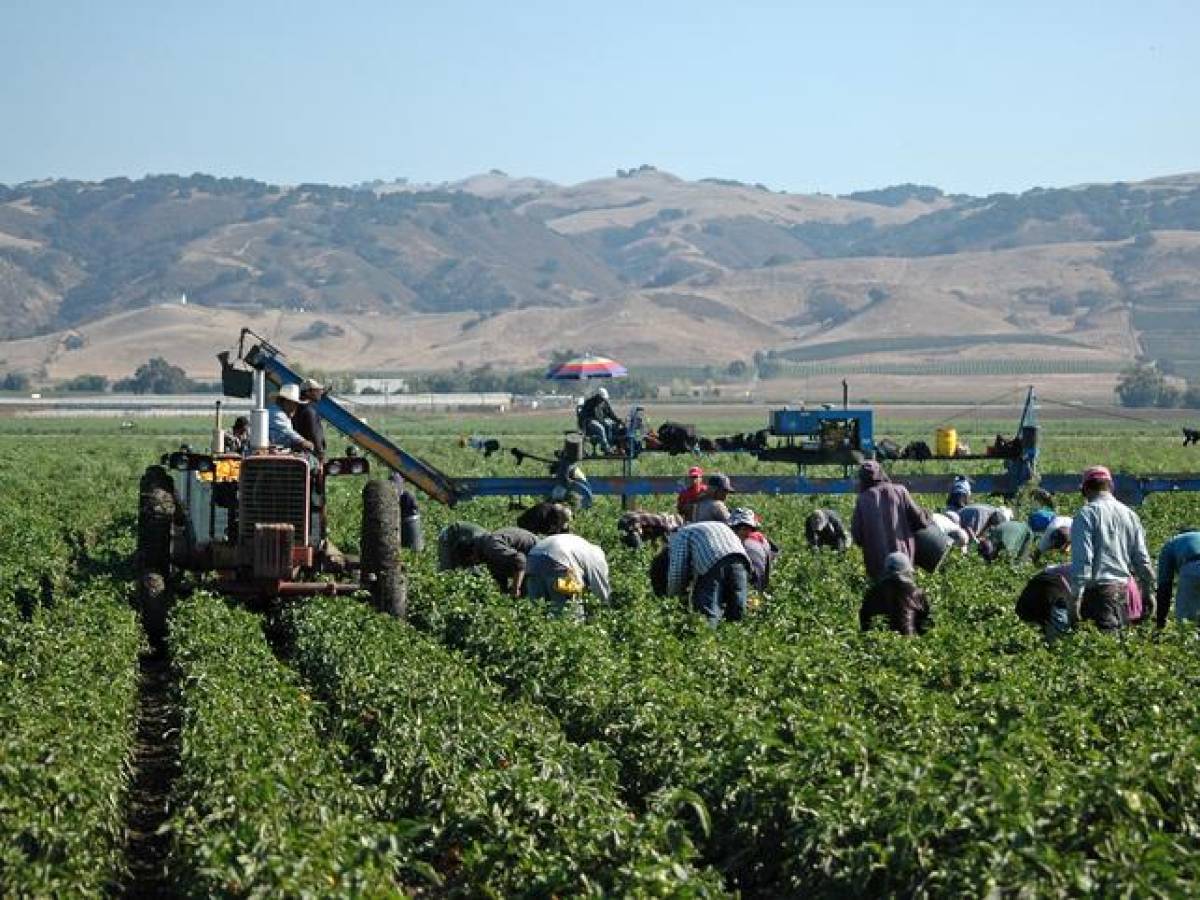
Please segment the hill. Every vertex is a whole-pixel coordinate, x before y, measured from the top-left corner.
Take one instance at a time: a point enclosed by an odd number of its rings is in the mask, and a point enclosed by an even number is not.
[[[1182,175],[1134,184],[1090,185],[980,198],[945,194],[932,186],[904,185],[841,196],[789,194],[725,179],[688,181],[646,166],[570,187],[496,172],[442,185],[280,186],[200,175],[35,183],[0,189],[0,368],[55,378],[78,372],[125,374],[153,348],[176,361],[207,365],[213,343],[227,343],[244,321],[331,367],[446,368],[461,364],[535,365],[561,346],[591,346],[635,363],[700,365],[768,355],[799,363],[872,357],[881,363],[991,358],[1126,362],[1140,356],[1163,359],[1185,374],[1200,374],[1200,353],[1187,336],[1200,322],[1200,176]]]

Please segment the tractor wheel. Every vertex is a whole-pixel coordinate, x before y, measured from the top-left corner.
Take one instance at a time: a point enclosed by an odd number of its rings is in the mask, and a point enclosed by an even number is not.
[[[365,581],[369,584],[373,598],[378,609],[400,617],[404,617],[406,604],[406,583],[400,560],[400,505],[397,490],[388,482],[373,479],[364,486],[360,555],[361,570]]]
[[[166,581],[162,575],[157,572],[146,572],[138,578],[138,597],[143,627],[152,645],[159,648],[165,639],[167,632],[168,590]]]
[[[407,586],[405,572],[398,566],[377,572],[371,590],[373,600],[377,609],[397,618],[402,619],[406,617],[407,602]]]
[[[138,517],[136,561],[138,576],[138,603],[144,629],[152,642],[157,646],[165,639],[171,563],[171,545],[172,527],[177,509],[169,476],[161,466],[150,467],[142,478]]]
[[[142,492],[139,499],[137,554],[137,564],[140,572],[155,571],[166,574],[170,564],[171,556],[171,533],[177,507],[173,494],[159,486]]]

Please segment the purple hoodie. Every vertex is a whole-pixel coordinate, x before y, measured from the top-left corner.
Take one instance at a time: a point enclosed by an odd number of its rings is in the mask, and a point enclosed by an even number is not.
[[[873,582],[884,576],[886,556],[894,552],[901,552],[911,560],[915,554],[915,532],[927,526],[931,520],[928,513],[915,502],[905,487],[891,482],[878,462],[871,460],[862,464],[859,471],[859,493],[851,524],[851,534],[854,542],[862,548],[866,573]]]

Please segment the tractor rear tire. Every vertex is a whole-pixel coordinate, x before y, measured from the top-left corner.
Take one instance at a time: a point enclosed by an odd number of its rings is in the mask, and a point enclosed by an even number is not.
[[[377,572],[371,591],[374,604],[378,610],[399,619],[405,619],[407,610],[407,580],[403,570],[398,566]]]
[[[173,493],[160,487],[154,487],[140,494],[137,539],[137,564],[140,572],[155,571],[166,574],[171,560],[171,533],[177,507]]]
[[[364,580],[368,583],[376,609],[402,619],[406,613],[406,580],[400,560],[401,539],[400,534],[401,515],[398,491],[389,481],[373,480],[364,485],[360,553],[360,564]]]
[[[138,597],[143,628],[152,645],[158,649],[166,639],[169,594],[166,579],[159,572],[146,572],[138,578]]]
[[[160,647],[166,636],[170,589],[172,528],[178,509],[169,476],[161,466],[152,466],[142,476],[137,529],[136,565],[138,576],[138,606],[144,630],[154,646]]]
[[[363,491],[363,497],[360,562],[364,571],[376,572],[385,569],[399,566],[400,536],[400,508],[398,492],[390,482],[379,480],[367,481]]]

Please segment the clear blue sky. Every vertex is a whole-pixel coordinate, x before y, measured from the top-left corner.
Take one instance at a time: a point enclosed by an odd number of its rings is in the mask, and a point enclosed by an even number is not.
[[[97,178],[165,172],[247,176],[277,183],[352,183],[373,178],[447,181],[492,168],[569,183],[610,174],[646,162],[688,178],[724,176],[794,191],[841,192],[913,180],[971,193],[1140,178],[1200,169],[1200,4],[1194,0],[845,3],[665,2],[401,2],[72,2],[0,0],[0,182],[9,184],[45,177]]]

